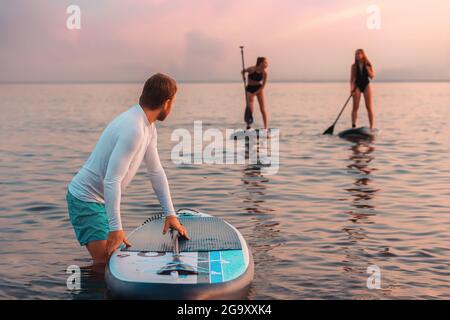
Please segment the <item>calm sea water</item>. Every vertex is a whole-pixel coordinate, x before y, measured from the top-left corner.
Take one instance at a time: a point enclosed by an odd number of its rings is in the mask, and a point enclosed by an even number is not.
[[[169,138],[175,128],[185,128],[193,132],[193,120],[202,120],[205,128],[237,128],[242,126],[242,84],[181,84],[175,108],[166,122],[158,124],[160,156],[166,169],[176,207],[190,207],[226,219],[240,230],[253,250],[256,272],[249,299],[359,299],[450,298],[450,125],[450,83],[375,83],[376,126],[383,131],[373,143],[357,144],[321,134],[333,121],[348,93],[348,83],[273,83],[266,88],[271,127],[280,128],[280,167],[277,175],[267,175],[252,165],[197,165],[178,167],[170,161],[170,151],[176,143]],[[81,291],[73,294],[66,289],[66,267],[72,265],[89,266],[89,255],[76,242],[67,214],[65,200],[66,185],[85,161],[107,123],[135,102],[141,90],[141,84],[48,85],[0,85],[0,243],[0,298],[57,299],[105,299],[105,286],[102,278],[84,268]],[[122,216],[126,230],[131,231],[159,209],[143,167],[123,197]],[[367,268],[372,264],[381,269],[381,290],[367,290]],[[337,126],[337,131],[348,128],[350,107]],[[360,124],[368,124],[365,108],[361,105]],[[256,122],[261,125],[261,116],[256,112]]]

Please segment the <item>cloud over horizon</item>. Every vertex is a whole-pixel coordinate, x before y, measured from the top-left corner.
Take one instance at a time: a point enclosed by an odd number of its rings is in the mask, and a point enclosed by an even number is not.
[[[347,80],[354,50],[360,47],[365,48],[376,68],[378,80],[450,80],[450,21],[447,17],[450,10],[450,2],[442,0],[421,1],[417,0],[380,0],[376,3],[381,9],[381,30],[369,30],[365,24],[368,16],[366,9],[373,1],[349,0],[335,1],[257,0],[242,1],[232,0],[177,0],[121,1],[111,0],[87,1],[16,0],[2,3],[0,11],[0,82],[31,81],[140,81],[155,71],[166,72],[183,81],[203,81],[239,80],[240,56],[238,45],[246,45],[246,64],[253,64],[257,56],[262,55],[269,57],[271,80]],[[81,7],[81,30],[67,30],[66,25],[66,7],[75,3]]]

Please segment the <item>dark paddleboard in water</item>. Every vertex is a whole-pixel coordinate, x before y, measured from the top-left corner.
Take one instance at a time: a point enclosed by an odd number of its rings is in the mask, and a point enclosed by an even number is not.
[[[241,130],[237,130],[233,133],[230,135],[230,139],[234,139],[235,140],[239,139],[252,138],[270,138],[274,137],[279,134],[278,133],[277,131],[271,128],[269,128],[267,133],[264,129],[253,129]]]
[[[361,127],[357,128],[351,128],[343,131],[338,134],[339,137],[345,139],[353,141],[356,140],[372,140],[376,138],[380,131],[377,129],[371,129],[367,127]]]

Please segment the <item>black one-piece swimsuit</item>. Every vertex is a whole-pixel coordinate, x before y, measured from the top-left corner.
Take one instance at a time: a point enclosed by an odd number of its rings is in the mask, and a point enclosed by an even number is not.
[[[262,81],[263,77],[263,74],[255,71],[254,72],[248,75],[248,78],[254,81],[258,81],[258,82]],[[256,92],[261,88],[262,84],[260,83],[261,84],[251,85],[247,85],[246,90],[247,92],[252,93],[252,94]]]
[[[360,68],[358,64],[355,64],[356,71],[356,75],[355,84],[359,89],[361,93],[364,93],[365,90],[370,81],[367,69],[365,65],[363,65],[362,69]]]

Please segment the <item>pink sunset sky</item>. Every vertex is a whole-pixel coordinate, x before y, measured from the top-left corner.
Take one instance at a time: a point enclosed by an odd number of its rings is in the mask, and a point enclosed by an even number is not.
[[[253,64],[259,54],[270,58],[270,79],[278,81],[325,81],[344,80],[348,78],[355,48],[364,48],[375,67],[378,80],[450,80],[450,1],[446,0],[256,0],[95,0],[57,0],[17,0],[0,2],[0,81],[4,82],[137,81],[141,81],[156,71],[166,72],[181,81],[239,81],[240,61],[239,45],[245,45],[247,64]],[[81,30],[66,29],[67,8],[71,3],[81,7]],[[366,11],[369,5],[377,5],[381,10],[381,30],[369,30],[366,24],[369,15]]]

